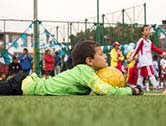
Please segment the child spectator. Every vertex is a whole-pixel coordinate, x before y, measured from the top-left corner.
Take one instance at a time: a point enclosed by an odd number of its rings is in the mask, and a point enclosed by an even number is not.
[[[56,74],[54,72],[55,60],[52,54],[51,55],[51,50],[49,49],[48,48],[45,52],[43,60],[43,71],[44,73],[42,74],[46,74],[47,76],[47,74],[51,76],[54,76]]]
[[[148,76],[152,84],[154,89],[156,89],[158,86],[156,80],[154,76],[154,72],[152,64],[152,50],[161,55],[162,54],[164,54],[163,51],[158,48],[153,44],[151,40],[148,39],[148,37],[150,34],[150,29],[149,25],[144,25],[141,29],[142,36],[139,40],[137,44],[137,46],[133,53],[132,54],[129,60],[130,62],[136,55],[137,53],[139,57],[138,57],[140,69],[140,76],[139,74],[137,84],[141,86],[143,89],[143,78],[145,77],[147,78]]]
[[[58,51],[56,51],[55,54],[55,74],[59,74],[61,70],[61,58]]]
[[[159,56],[155,55],[153,57],[153,63],[154,75],[156,79],[157,83],[158,86],[159,84],[160,78],[159,74],[159,70],[158,57]],[[163,86],[160,86],[160,88],[163,88]]]
[[[21,64],[18,62],[18,58],[15,56],[13,56],[12,59],[12,63],[9,64],[9,76],[13,76],[17,73],[22,70]]]
[[[166,85],[166,55],[164,55],[162,59],[160,60],[161,72],[161,76],[160,74],[161,78],[160,76],[161,80],[160,85],[162,86],[160,86],[162,90]]]
[[[129,63],[128,63],[127,67],[128,67],[127,79],[127,83],[131,85],[136,85],[137,84],[138,74],[138,67],[137,69],[138,65],[137,67],[138,63],[138,60],[137,62],[138,58],[138,54],[137,56],[135,56],[133,60]],[[126,58],[129,59],[134,50],[132,50],[127,54]]]
[[[113,44],[113,48],[110,53],[111,61],[111,66],[116,68],[120,70],[121,72],[122,70],[121,66],[122,68],[122,62],[123,64],[124,57],[122,53],[119,48],[120,44],[119,42],[114,42]]]

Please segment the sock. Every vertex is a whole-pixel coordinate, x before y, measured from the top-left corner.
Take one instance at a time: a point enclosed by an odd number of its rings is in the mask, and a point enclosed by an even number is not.
[[[150,76],[149,78],[152,84],[154,89],[157,88],[157,83],[155,78],[154,75]]]
[[[143,87],[143,77],[141,76],[139,76],[137,81],[137,85],[141,86],[142,89]]]
[[[157,87],[159,87],[159,82],[160,81],[156,80]]]
[[[164,84],[164,82],[161,82],[160,84],[160,88],[163,88]]]
[[[147,81],[145,84],[146,87],[146,91],[149,91],[149,83]]]

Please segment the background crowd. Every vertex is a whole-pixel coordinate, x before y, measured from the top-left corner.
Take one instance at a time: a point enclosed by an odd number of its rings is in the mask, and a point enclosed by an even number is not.
[[[148,37],[150,33],[150,28],[147,24],[141,29],[142,36],[136,45],[130,44],[129,47],[128,51],[126,54],[126,50],[122,49],[124,47],[119,43],[121,42],[113,42],[112,47],[113,47],[110,52],[105,52],[105,55],[107,55],[107,58],[108,66],[114,67],[120,70],[123,74],[126,80],[126,83],[130,85],[139,85],[144,89],[148,91],[152,88],[153,90],[164,89],[166,86],[166,56],[164,52],[156,47],[148,38]],[[50,49],[46,49],[45,52],[41,58],[40,64],[41,74],[46,80],[49,77],[59,74],[61,72],[72,68],[72,60],[71,56],[66,54],[62,56],[61,54],[60,56],[60,51],[53,51]],[[20,55],[12,57],[12,63],[9,64],[8,69],[8,74],[0,72],[0,79],[2,80],[10,78],[20,71],[24,71],[30,74],[32,73],[33,58],[29,53],[27,48],[24,48],[22,53]],[[154,51],[157,53],[152,53],[152,51]]]

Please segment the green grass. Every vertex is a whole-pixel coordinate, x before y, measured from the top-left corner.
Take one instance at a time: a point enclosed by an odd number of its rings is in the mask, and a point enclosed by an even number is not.
[[[116,126],[165,126],[166,110],[166,97],[162,96],[124,96],[120,97],[98,96],[46,96],[42,97],[38,96],[0,96],[0,126],[51,126],[55,125],[60,126]]]

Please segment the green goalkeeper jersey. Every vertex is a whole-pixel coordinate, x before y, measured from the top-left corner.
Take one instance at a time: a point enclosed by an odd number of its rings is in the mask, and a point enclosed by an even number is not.
[[[132,89],[129,87],[120,88],[118,87],[114,87],[104,82],[97,76],[95,71],[89,66],[84,64],[80,64],[69,70],[63,72],[53,77],[51,77],[47,79],[41,78],[39,77],[34,73],[26,77],[22,82],[22,86],[23,94],[26,95],[86,95],[90,93],[92,91],[91,90],[97,94],[108,95],[114,95],[118,96],[125,95],[132,95]]]

